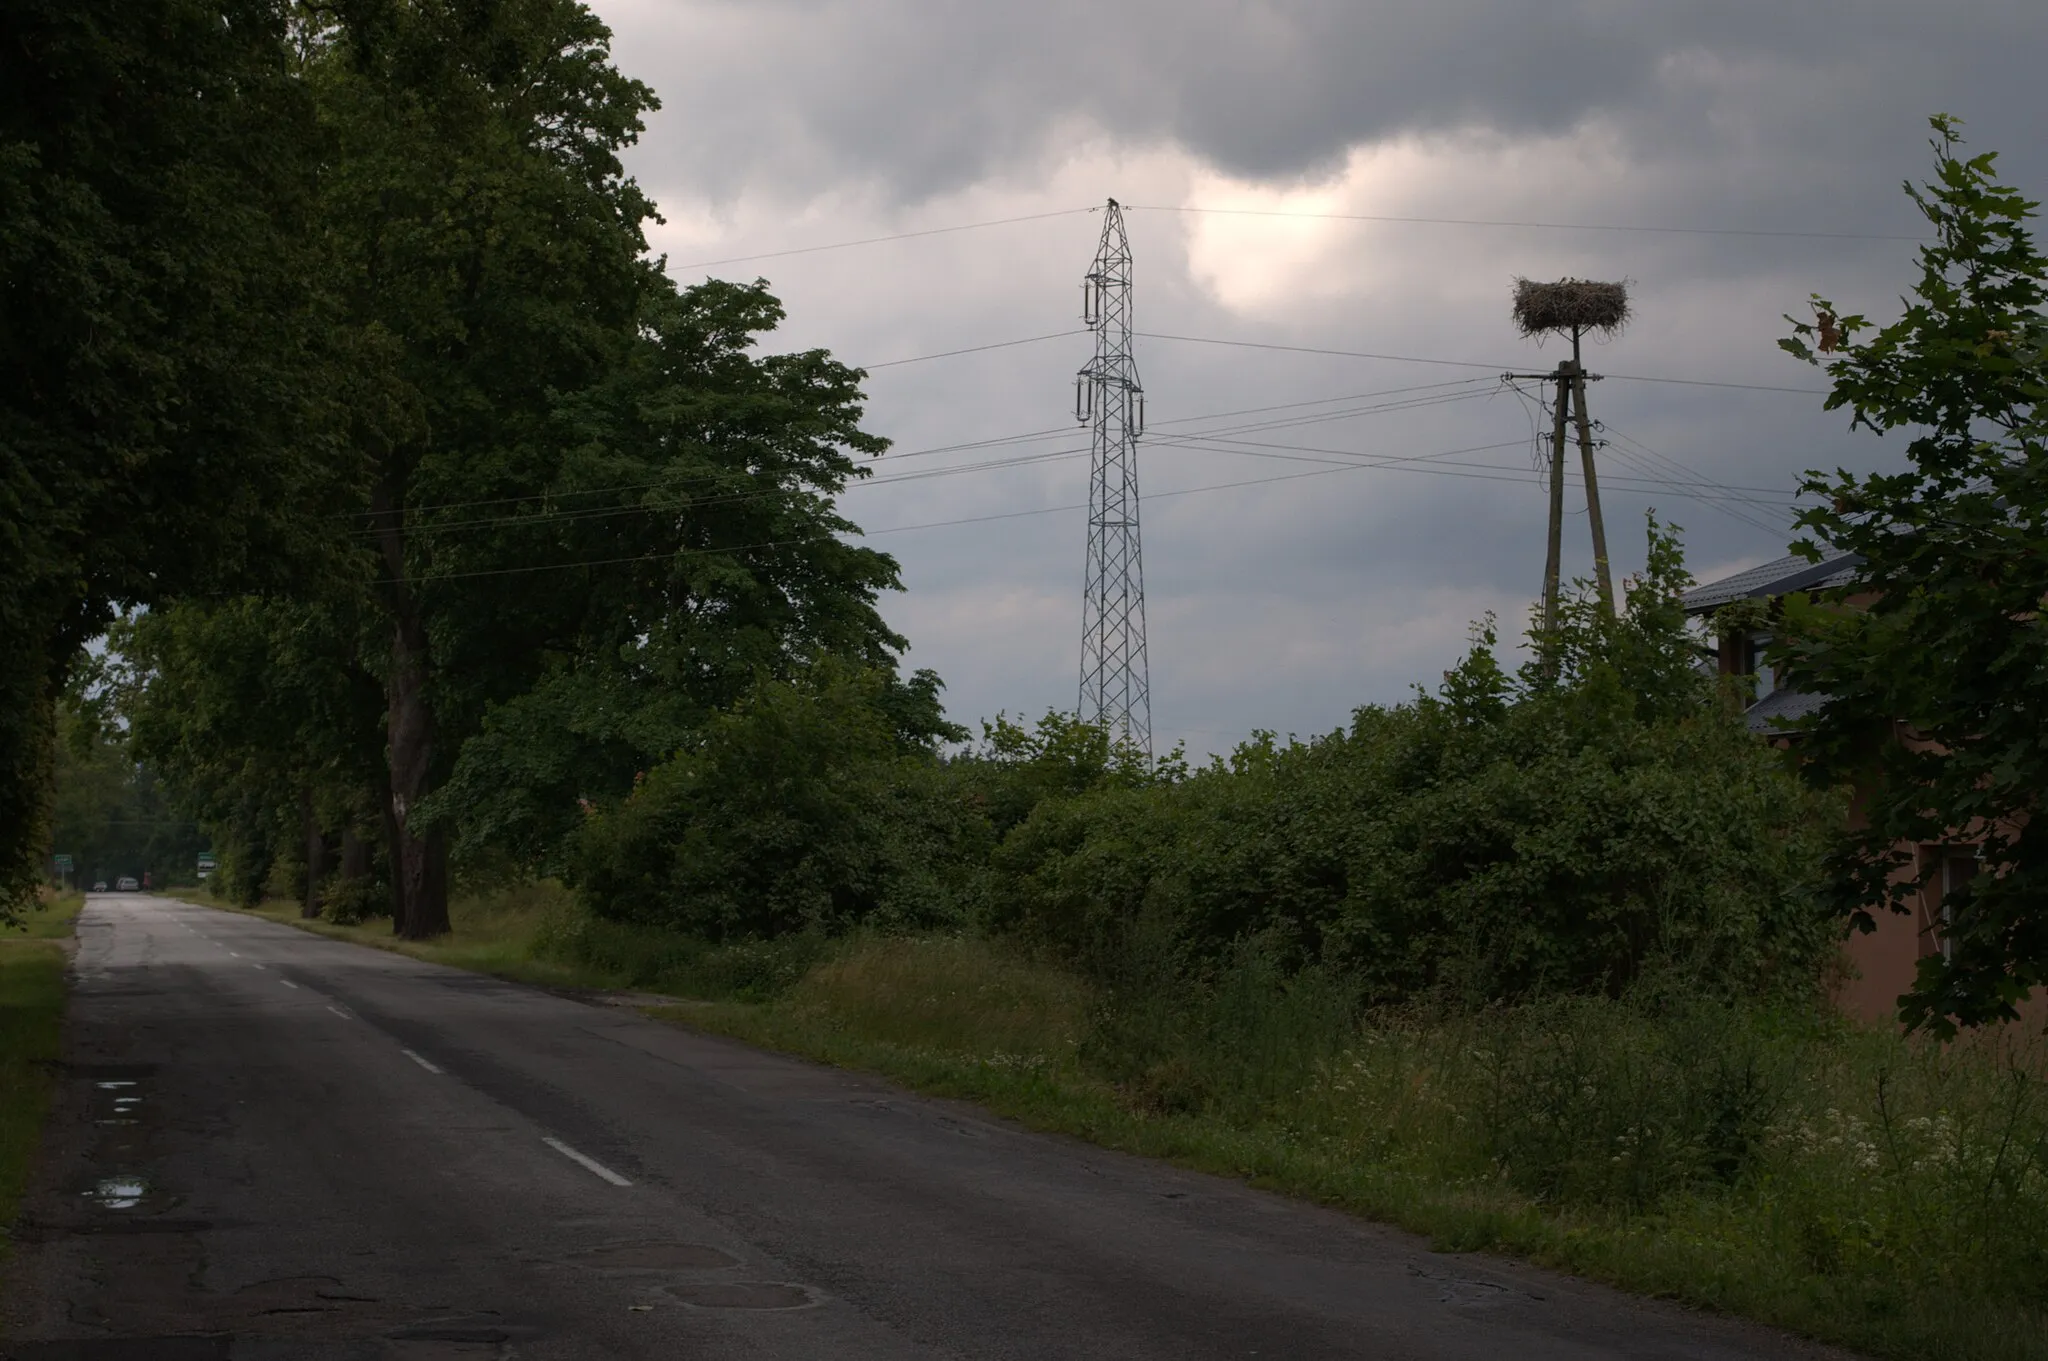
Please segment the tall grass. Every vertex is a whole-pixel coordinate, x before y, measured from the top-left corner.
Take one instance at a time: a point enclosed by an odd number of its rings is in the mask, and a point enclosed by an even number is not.
[[[72,893],[48,899],[27,914],[19,928],[0,928],[0,1263],[8,1253],[17,1207],[40,1143],[43,1122],[53,1096],[61,1041],[65,959],[61,939],[70,935],[84,895]]]
[[[765,1003],[690,1009],[682,1020],[990,1103],[1032,1122],[1336,1203],[1430,1233],[1446,1248],[1507,1250],[1637,1289],[1757,1317],[1883,1355],[1907,1358],[2048,1358],[2048,1063],[2039,1037],[2010,1034],[1947,1047],[1810,1012],[1675,995],[1564,999],[1464,1014],[1354,1014],[1337,986],[1313,970],[1282,978],[1253,950],[1203,985],[1168,992],[1102,990],[995,944],[951,939],[855,942]]]

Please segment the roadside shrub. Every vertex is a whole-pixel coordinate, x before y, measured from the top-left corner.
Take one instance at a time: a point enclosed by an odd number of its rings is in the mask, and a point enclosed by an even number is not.
[[[593,915],[717,941],[772,938],[796,932],[836,933],[866,922],[925,927],[955,919],[974,895],[974,874],[985,851],[984,825],[945,778],[931,750],[906,747],[889,715],[889,677],[825,658],[801,684],[763,679],[733,711],[715,717],[692,746],[646,774],[621,804],[590,813],[573,847],[571,881]]]
[[[336,874],[326,880],[322,893],[322,915],[330,922],[343,925],[354,925],[375,917],[391,915],[390,884],[381,877],[366,875],[347,877]]]
[[[1139,923],[1166,934],[1186,967],[1200,978],[1254,937],[1283,972],[1322,964],[1374,1006],[1427,998],[1468,1006],[1562,993],[1622,994],[1648,972],[1677,970],[1707,994],[1810,993],[1837,933],[1813,904],[1823,840],[1840,819],[1840,803],[1802,788],[1776,752],[1757,742],[1695,664],[1696,649],[1676,601],[1686,582],[1673,541],[1653,529],[1650,571],[1633,584],[1626,614],[1611,620],[1582,593],[1550,643],[1552,663],[1511,677],[1495,663],[1490,623],[1437,695],[1358,711],[1349,730],[1281,746],[1265,735],[1184,780],[1106,784],[1069,798],[1042,800],[995,851],[997,921],[1056,948],[1098,976],[1113,976]]]

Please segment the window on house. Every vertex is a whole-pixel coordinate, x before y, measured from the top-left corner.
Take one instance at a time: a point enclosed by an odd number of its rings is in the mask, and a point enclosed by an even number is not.
[[[1977,875],[1980,863],[1976,851],[1965,853],[1948,852],[1943,856],[1940,886],[1942,898],[1940,913],[1940,949],[1945,959],[1953,957],[1953,942],[1948,929],[1953,920],[1952,896]]]
[[[1761,700],[1775,690],[1775,679],[1773,670],[1766,659],[1765,652],[1772,640],[1772,635],[1765,633],[1747,635],[1743,642],[1743,664],[1745,673],[1755,675],[1755,687],[1753,700]]]

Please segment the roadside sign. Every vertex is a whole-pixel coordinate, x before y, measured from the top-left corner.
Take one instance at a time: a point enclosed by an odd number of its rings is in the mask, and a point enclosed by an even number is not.
[[[63,873],[70,873],[74,867],[72,855],[66,854],[55,854],[53,858],[56,869]]]
[[[197,873],[199,878],[204,879],[210,875],[215,869],[215,855],[209,851],[197,853]]]

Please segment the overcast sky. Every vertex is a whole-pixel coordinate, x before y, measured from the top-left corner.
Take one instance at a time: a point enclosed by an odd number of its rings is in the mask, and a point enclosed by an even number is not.
[[[616,59],[664,100],[631,164],[668,219],[653,235],[679,280],[767,277],[790,311],[774,349],[823,346],[871,371],[869,427],[896,443],[845,507],[902,566],[906,591],[884,605],[920,665],[941,673],[957,720],[1075,705],[1087,494],[1086,436],[1072,425],[1072,375],[1092,351],[1076,315],[1107,197],[1130,205],[1138,321],[1147,334],[1453,361],[1472,367],[1150,338],[1136,342],[1152,428],[1140,459],[1155,746],[1222,751],[1258,727],[1307,735],[1340,726],[1359,703],[1397,701],[1456,661],[1471,621],[1492,609],[1514,636],[1541,581],[1546,498],[1535,471],[1530,404],[1497,384],[1499,371],[1549,369],[1559,352],[1518,338],[1507,305],[1514,276],[1628,279],[1637,316],[1624,335],[1591,351],[1607,524],[1619,570],[1641,565],[1645,511],[1679,522],[1701,580],[1783,553],[1800,470],[1885,464],[1899,442],[1850,435],[1814,394],[1820,377],[1774,347],[1811,292],[1879,316],[1911,282],[1917,219],[1898,186],[1928,168],[1926,115],[1958,113],[1975,149],[2000,149],[2006,176],[2040,197],[2048,9],[2037,1],[1652,0],[1225,3],[1221,0],[953,0],[594,0],[615,33]],[[1583,497],[1574,484],[1566,527],[1567,571],[1591,570]],[[830,251],[773,252],[1034,215],[1034,219]],[[909,364],[893,361],[1044,336],[1056,338]],[[937,453],[920,451],[1043,432],[1038,440]],[[1185,447],[1202,428],[1241,442]]]

